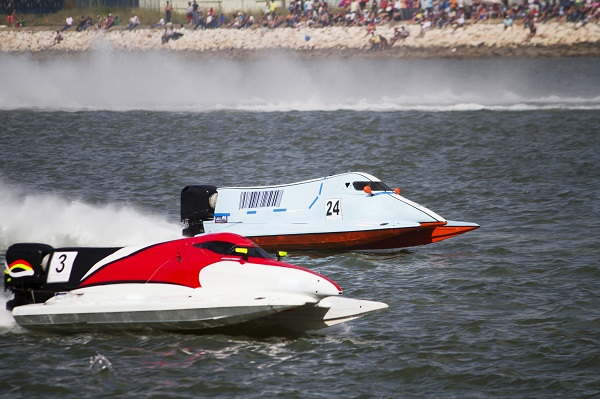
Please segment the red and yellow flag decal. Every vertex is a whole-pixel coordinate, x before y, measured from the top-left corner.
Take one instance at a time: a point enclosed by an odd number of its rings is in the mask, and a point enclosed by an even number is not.
[[[34,275],[34,270],[30,263],[25,260],[16,260],[6,267],[8,268],[4,270],[4,274],[9,274],[14,277],[15,274],[26,275]]]

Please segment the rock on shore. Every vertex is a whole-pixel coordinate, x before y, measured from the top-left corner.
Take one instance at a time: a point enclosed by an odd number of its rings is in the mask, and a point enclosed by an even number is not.
[[[591,23],[576,30],[573,24],[546,23],[538,25],[537,35],[528,41],[528,30],[518,25],[505,31],[502,23],[477,23],[455,31],[451,28],[433,29],[425,33],[424,37],[419,37],[420,27],[415,25],[406,25],[411,34],[406,40],[397,42],[385,51],[369,51],[370,47],[366,29],[361,27],[290,28],[265,29],[261,28],[245,29],[184,30],[184,36],[177,40],[161,44],[162,29],[139,28],[132,31],[117,29],[106,31],[89,30],[85,32],[67,31],[62,33],[63,41],[57,44],[53,43],[56,32],[48,29],[0,29],[0,52],[29,52],[40,53],[89,51],[101,47],[124,51],[142,51],[165,50],[185,52],[214,57],[215,53],[236,57],[252,57],[267,51],[291,51],[311,57],[338,55],[415,58],[451,57],[536,56],[600,56],[600,26]],[[376,33],[390,39],[393,35],[393,26],[377,26]]]

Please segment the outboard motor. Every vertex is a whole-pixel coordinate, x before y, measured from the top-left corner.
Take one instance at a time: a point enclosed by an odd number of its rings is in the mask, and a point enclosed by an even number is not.
[[[18,243],[10,246],[6,253],[6,264],[4,272],[4,284],[5,290],[11,290],[14,294],[14,298],[7,302],[6,308],[11,311],[14,307],[36,302],[35,294],[35,290],[40,290],[44,284],[48,257],[55,249],[49,245],[37,243]]]
[[[181,193],[181,220],[186,226],[182,232],[185,237],[192,237],[198,234],[204,233],[203,221],[213,220],[218,193],[216,186],[208,185],[194,185],[192,186],[186,186]]]

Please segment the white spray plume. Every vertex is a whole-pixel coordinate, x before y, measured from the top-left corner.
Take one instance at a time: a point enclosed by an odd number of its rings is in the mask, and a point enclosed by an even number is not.
[[[535,62],[502,60],[492,62],[481,60],[466,62],[458,60],[383,60],[375,61],[353,60],[300,60],[290,56],[276,56],[245,62],[221,59],[208,60],[159,52],[138,53],[120,52],[100,46],[96,51],[76,55],[35,59],[28,55],[0,57],[0,69],[6,77],[0,96],[0,110],[33,109],[78,111],[83,110],[104,110],[127,111],[132,110],[206,112],[223,109],[264,112],[291,111],[329,111],[338,109],[380,111],[417,110],[429,111],[498,110],[527,110],[543,108],[600,109],[600,97],[597,92],[589,89],[584,81],[571,79],[564,84],[548,75],[551,71],[538,72]]]
[[[158,216],[144,213],[126,205],[104,205],[100,206],[87,204],[81,201],[62,198],[55,194],[29,193],[22,189],[9,186],[0,181],[0,240],[0,250],[4,251],[14,242],[42,242],[56,247],[67,246],[118,246],[139,245],[181,238],[181,226],[169,222]]]

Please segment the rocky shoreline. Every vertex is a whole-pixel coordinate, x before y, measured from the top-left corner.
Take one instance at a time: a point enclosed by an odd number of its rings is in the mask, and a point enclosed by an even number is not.
[[[384,50],[370,51],[369,36],[364,27],[290,28],[266,29],[260,28],[240,30],[236,29],[192,30],[184,29],[182,38],[162,44],[161,39],[164,30],[145,27],[129,31],[120,27],[109,31],[62,32],[63,40],[54,45],[55,30],[48,28],[26,29],[0,29],[0,53],[26,53],[42,56],[49,56],[53,54],[78,53],[104,49],[123,51],[153,51],[170,52],[204,58],[220,57],[238,59],[252,59],[275,53],[293,54],[302,58],[361,58],[482,58],[505,57],[600,57],[600,26],[589,22],[585,27],[576,29],[573,24],[549,23],[538,25],[537,34],[528,41],[528,30],[516,25],[506,31],[502,23],[480,23],[455,30],[451,28],[433,29],[420,36],[420,27],[415,25],[406,26],[410,32],[409,37]],[[390,39],[393,35],[393,26],[377,26],[376,33]]]

